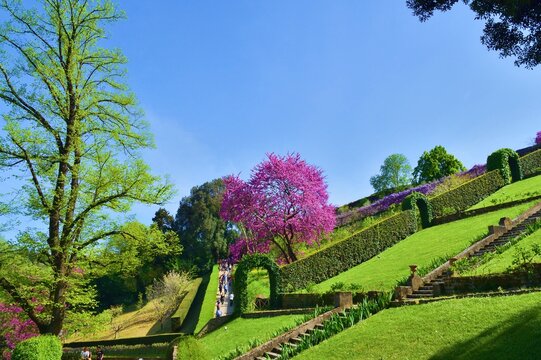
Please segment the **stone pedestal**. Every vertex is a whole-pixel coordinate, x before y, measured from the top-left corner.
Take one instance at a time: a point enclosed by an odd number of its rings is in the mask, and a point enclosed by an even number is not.
[[[335,307],[346,308],[351,308],[353,304],[352,292],[336,292],[334,296],[334,303]]]

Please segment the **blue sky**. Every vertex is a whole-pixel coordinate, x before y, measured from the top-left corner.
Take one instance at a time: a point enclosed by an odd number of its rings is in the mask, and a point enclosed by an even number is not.
[[[439,13],[427,22],[421,24],[405,6],[405,1],[176,1],[117,1],[126,12],[128,19],[110,29],[111,43],[121,48],[128,59],[129,84],[138,97],[154,132],[157,149],[144,155],[156,173],[170,175],[178,190],[178,195],[166,208],[175,214],[180,198],[188,194],[191,187],[232,172],[247,178],[252,167],[264,159],[266,153],[298,152],[309,162],[323,169],[327,179],[331,203],[340,205],[372,193],[368,178],[377,173],[385,157],[396,152],[404,153],[414,167],[422,152],[442,144],[468,167],[485,161],[488,154],[501,147],[521,148],[530,144],[537,131],[541,130],[540,71],[514,67],[512,59],[500,59],[497,53],[488,51],[480,42],[483,25],[467,7],[458,4],[452,12]],[[135,207],[139,219],[147,223],[157,208]]]
[[[137,96],[155,135],[156,149],[143,154],[155,173],[170,176],[179,193],[166,207],[174,215],[180,199],[195,185],[232,173],[247,179],[251,169],[269,153],[298,152],[309,162],[322,168],[326,176],[331,203],[340,205],[372,193],[368,178],[377,173],[384,159],[392,153],[404,153],[414,167],[423,151],[442,144],[468,167],[485,161],[488,154],[501,147],[521,148],[530,144],[541,127],[540,118],[541,71],[514,67],[512,59],[500,59],[497,53],[488,51],[479,41],[484,23],[474,20],[474,14],[461,3],[450,12],[437,14],[425,24],[412,16],[404,1],[391,0],[369,1],[187,1],[171,0],[149,1],[117,0],[118,6],[126,11],[128,19],[110,26],[108,46],[120,47],[129,60],[127,82]],[[134,211],[139,220],[149,223],[157,207],[135,206]]]

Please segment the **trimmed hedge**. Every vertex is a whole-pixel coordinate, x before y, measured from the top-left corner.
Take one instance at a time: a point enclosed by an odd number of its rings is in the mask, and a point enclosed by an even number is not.
[[[64,348],[79,348],[87,346],[88,347],[103,346],[101,347],[120,345],[149,345],[159,343],[168,343],[181,336],[186,335],[182,333],[163,333],[165,334],[150,335],[139,337],[121,338],[117,339],[103,340],[81,341],[72,342],[64,344]]]
[[[427,196],[421,193],[417,192],[413,192],[404,199],[402,203],[402,210],[414,210],[414,214],[417,215],[417,211],[419,211],[420,217],[420,222],[423,228],[427,228],[431,225],[433,217],[433,213],[432,206]]]
[[[172,330],[176,331],[180,329],[191,307],[203,279],[201,277],[193,280],[189,288],[187,293],[182,300],[178,308],[175,313],[171,317],[171,324]]]
[[[522,178],[522,172],[519,160],[519,156],[517,152],[511,149],[507,148],[503,148],[496,151],[489,155],[487,159],[487,171],[497,170],[496,169],[500,170],[502,176],[506,184],[516,181],[520,181]]]
[[[493,193],[505,185],[505,182],[500,171],[491,171],[459,186],[449,191],[429,199],[432,206],[433,216],[436,218],[464,211]]]
[[[524,176],[525,177],[533,175],[537,173],[541,167],[541,148],[524,156],[518,159]]]
[[[415,213],[409,209],[371,226],[355,234],[348,238],[297,261],[281,268],[282,286],[282,292],[289,292],[304,288],[309,284],[322,282],[366,261],[415,232],[417,228]]]
[[[249,255],[245,255],[237,265],[235,273],[235,281],[234,285],[237,304],[235,308],[236,313],[242,313],[248,310],[247,278],[250,271],[255,268],[263,268],[267,270],[269,275],[270,291],[270,302],[271,308],[277,308],[279,305],[280,274],[280,270],[275,262],[268,256],[261,254],[251,254]]]
[[[62,345],[60,341],[56,336],[48,335],[42,335],[25,340],[16,345],[11,358],[13,360],[61,360],[62,356]]]

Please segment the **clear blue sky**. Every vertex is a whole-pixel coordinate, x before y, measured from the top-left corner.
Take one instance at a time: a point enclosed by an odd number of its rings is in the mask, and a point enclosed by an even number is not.
[[[247,178],[252,167],[264,159],[266,153],[298,152],[309,162],[323,169],[327,179],[331,203],[340,205],[372,193],[368,178],[377,173],[385,157],[396,152],[404,153],[414,167],[422,152],[442,144],[468,167],[485,161],[488,154],[501,147],[520,148],[529,145],[541,126],[541,71],[514,67],[512,59],[500,59],[497,53],[488,51],[480,42],[483,25],[468,8],[460,4],[451,12],[437,14],[426,23],[420,23],[405,6],[405,1],[177,1],[123,1],[117,4],[126,11],[128,19],[111,27],[111,42],[122,49],[128,59],[129,84],[138,97],[154,132],[157,149],[144,155],[156,173],[170,175],[178,190],[178,196],[167,207],[174,215],[180,198],[188,194],[191,187],[232,172]],[[157,208],[135,207],[138,218],[147,223]]]
[[[247,178],[252,167],[265,158],[265,153],[299,152],[307,161],[322,168],[326,176],[331,203],[340,205],[372,193],[368,178],[377,173],[385,157],[396,152],[405,154],[414,167],[422,152],[442,144],[468,167],[485,161],[488,154],[501,147],[521,148],[531,144],[536,132],[541,130],[541,69],[530,70],[514,67],[512,59],[500,59],[497,53],[488,51],[480,42],[483,23],[474,19],[474,14],[461,3],[448,13],[438,13],[426,23],[420,23],[406,7],[405,0],[353,1],[334,0],[330,1],[187,1],[171,0],[149,1],[117,0],[118,6],[126,11],[128,19],[111,26],[109,44],[120,48],[128,58],[128,83],[137,96],[155,135],[156,149],[143,154],[155,173],[170,176],[179,193],[166,208],[174,215],[181,197],[187,195],[191,187],[231,173]],[[139,220],[149,223],[157,207],[138,206],[133,209]]]

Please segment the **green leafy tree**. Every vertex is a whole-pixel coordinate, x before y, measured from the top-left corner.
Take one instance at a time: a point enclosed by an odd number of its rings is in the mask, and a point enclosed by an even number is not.
[[[20,292],[15,281],[7,276],[0,277],[0,285],[24,310],[43,333],[59,334],[66,314],[67,296],[75,269],[101,240],[124,233],[121,223],[114,213],[125,214],[134,202],[161,204],[172,196],[172,185],[150,174],[149,168],[140,157],[140,150],[152,146],[152,140],[135,99],[123,81],[125,58],[120,51],[103,48],[99,43],[107,36],[103,27],[124,17],[108,0],[85,1],[41,0],[39,8],[26,9],[19,0],[0,0],[0,8],[6,21],[0,28],[0,98],[11,109],[3,114],[4,126],[0,142],[0,166],[11,175],[24,182],[15,202],[9,203],[11,213],[28,215],[35,225],[22,232],[23,236],[37,248],[43,265],[49,269],[52,280],[47,290],[48,303],[41,316],[37,314],[32,302]]]
[[[446,149],[442,146],[438,145],[428,152],[425,151],[421,156],[416,167],[415,168],[413,174],[415,183],[419,184],[432,181],[466,170],[464,166],[456,157],[451,154],[447,153]]]
[[[225,187],[222,179],[216,179],[192,188],[189,196],[184,197],[180,202],[175,221],[175,229],[179,236],[184,250],[182,256],[183,261],[190,267],[194,264],[198,271],[207,271],[217,259],[228,256],[228,246],[237,236],[231,224],[221,219],[219,214]]]
[[[370,183],[376,192],[388,189],[396,188],[402,186],[410,184],[411,182],[412,169],[407,158],[402,154],[392,154],[385,159],[383,164],[380,168],[380,173],[371,177],[370,179]]]
[[[489,50],[498,51],[501,57],[514,57],[516,66],[524,66],[528,68],[533,68],[541,63],[541,3],[537,0],[462,0],[475,14],[477,19],[485,21],[485,25],[481,41]],[[407,5],[422,22],[429,19],[435,11],[448,11],[460,0],[406,0]]]
[[[166,209],[162,208],[161,208],[154,214],[156,215],[152,218],[152,222],[164,233],[165,233],[174,229],[174,223],[175,219],[174,218]]]

